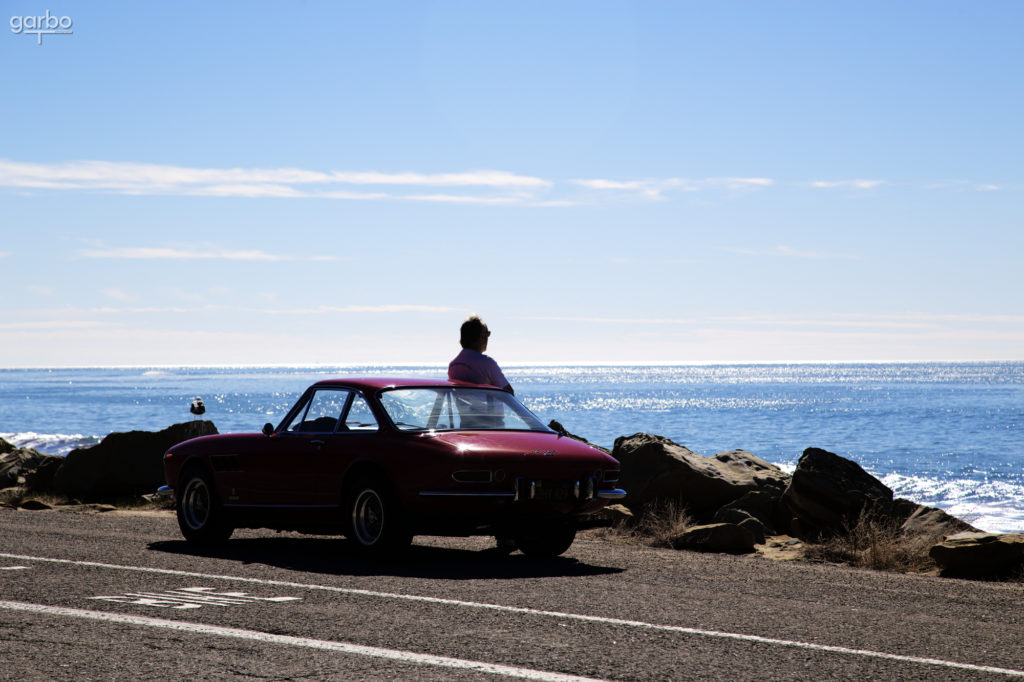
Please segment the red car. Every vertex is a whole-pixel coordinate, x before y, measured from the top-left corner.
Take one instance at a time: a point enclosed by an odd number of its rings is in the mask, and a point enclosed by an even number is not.
[[[617,487],[620,463],[602,451],[548,429],[511,394],[495,388],[458,382],[371,378],[320,381],[309,388],[276,428],[267,423],[262,434],[221,434],[193,439],[172,447],[164,457],[165,477],[175,494],[178,523],[186,540],[202,544],[226,540],[237,526],[338,533],[347,536],[357,549],[368,554],[405,547],[414,535],[494,535],[502,547],[532,555],[557,556],[569,548],[578,529],[607,525],[592,514],[627,493]]]

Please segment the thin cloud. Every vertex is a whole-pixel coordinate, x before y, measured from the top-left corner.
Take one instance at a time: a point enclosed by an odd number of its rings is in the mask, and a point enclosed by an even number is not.
[[[127,162],[81,161],[48,164],[22,163],[0,158],[0,186],[26,189],[94,191],[133,195],[171,194],[195,196],[228,197],[319,198],[361,200],[404,199],[402,194],[379,192],[352,192],[336,189],[340,185],[407,187],[436,187],[527,192],[549,189],[555,183],[541,178],[494,170],[476,170],[454,173],[319,171],[294,168],[201,168]],[[474,195],[427,195],[429,200],[442,201],[480,200]],[[515,201],[501,196],[500,202]]]
[[[813,181],[808,184],[812,187],[829,189],[834,188],[872,189],[886,183],[882,180],[876,180],[856,179],[854,180],[828,181]]]
[[[97,321],[79,320],[49,320],[47,321],[12,322],[0,323],[0,329],[11,331],[40,330],[69,329],[79,329],[100,328],[109,326],[109,323]]]
[[[690,192],[723,188],[734,191],[766,188],[774,184],[773,179],[756,177],[726,177],[698,179],[674,178],[622,180],[599,178],[570,180],[572,184],[594,191],[613,191],[635,193],[650,199],[665,199],[665,193],[673,191]]]
[[[819,260],[860,260],[860,257],[852,254],[832,253],[816,251],[794,249],[788,246],[781,245],[770,249],[755,249],[733,248],[725,249],[731,253],[748,256],[764,256]]]
[[[132,302],[138,300],[139,296],[123,290],[121,289],[111,288],[109,289],[105,289],[102,293],[108,297],[118,301],[127,302]]]
[[[38,311],[51,317],[63,317],[68,318],[80,315],[124,315],[157,313],[162,314],[184,314],[236,312],[273,315],[348,314],[366,313],[379,314],[410,313],[463,313],[464,309],[456,307],[404,303],[406,304],[386,304],[333,306],[325,305],[302,308],[261,308],[257,307],[215,304],[198,305],[193,307],[165,306],[131,306],[125,307],[101,306],[86,308],[76,308],[66,307],[57,309]]]
[[[462,309],[453,307],[410,304],[385,304],[381,305],[319,306],[301,309],[262,310],[258,312],[277,315],[292,314],[356,313],[446,313],[461,312]]]
[[[341,260],[335,257],[319,255],[307,258],[283,254],[274,254],[259,250],[231,250],[212,247],[200,250],[168,247],[121,247],[123,248],[85,249],[79,252],[81,257],[93,259],[159,260],[197,260],[272,261],[312,260],[320,261]]]
[[[571,316],[532,316],[521,319],[539,321],[562,322],[575,322],[620,325],[640,324],[653,325],[665,325],[694,324],[701,321],[696,319],[674,318],[630,317]]]
[[[945,314],[908,312],[890,314],[838,313],[811,316],[759,315],[719,317],[716,321],[748,325],[825,327],[937,329],[947,325],[977,324],[990,325],[1024,325],[1024,316],[999,314],[990,315],[949,313]]]

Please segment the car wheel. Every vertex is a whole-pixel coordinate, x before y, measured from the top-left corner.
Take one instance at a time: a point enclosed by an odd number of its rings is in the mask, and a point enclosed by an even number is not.
[[[234,530],[219,500],[211,478],[204,470],[194,467],[185,471],[180,480],[176,500],[177,517],[180,529],[187,541],[199,544],[213,544],[227,540]]]
[[[408,530],[399,505],[390,487],[382,479],[371,476],[362,476],[349,488],[346,500],[348,531],[347,535],[355,548],[362,553],[372,555],[379,555],[399,550],[407,546],[411,541],[411,535]]]
[[[534,557],[553,557],[558,556],[567,551],[575,539],[576,529],[572,527],[554,527],[552,528],[539,528],[517,535],[515,541],[517,546],[524,554]]]

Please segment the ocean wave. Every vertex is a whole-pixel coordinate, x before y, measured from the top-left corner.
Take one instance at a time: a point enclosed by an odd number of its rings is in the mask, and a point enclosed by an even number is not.
[[[0,433],[1,438],[18,447],[34,449],[47,454],[64,455],[77,448],[82,448],[94,445],[100,441],[102,437],[79,434],[43,434],[31,432],[7,433]]]
[[[881,477],[881,481],[893,490],[895,497],[902,497],[918,503],[939,508],[986,532],[1024,532],[1024,485],[1007,481],[983,481],[961,478],[940,480],[927,477],[891,473]]]

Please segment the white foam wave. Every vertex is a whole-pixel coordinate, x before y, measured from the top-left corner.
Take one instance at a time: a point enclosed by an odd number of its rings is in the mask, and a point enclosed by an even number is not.
[[[65,455],[74,449],[94,445],[100,441],[102,437],[79,434],[43,434],[31,432],[7,433],[0,433],[1,438],[18,447],[31,448],[47,454]]]
[[[882,482],[894,491],[894,496],[906,498],[918,503],[940,508],[980,529],[990,532],[1024,532],[1024,485],[1007,481],[982,481],[962,478],[941,480],[920,476],[912,476],[893,473],[881,477]]]

